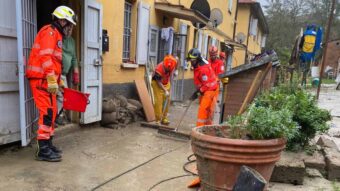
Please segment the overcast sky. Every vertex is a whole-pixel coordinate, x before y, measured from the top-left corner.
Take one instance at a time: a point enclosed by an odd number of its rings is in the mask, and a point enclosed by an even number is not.
[[[267,4],[267,0],[256,0],[261,3],[262,6]]]

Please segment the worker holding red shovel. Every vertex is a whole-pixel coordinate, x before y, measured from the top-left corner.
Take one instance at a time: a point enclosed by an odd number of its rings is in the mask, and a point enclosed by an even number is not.
[[[218,87],[216,75],[208,61],[201,57],[201,52],[196,48],[192,48],[188,53],[187,60],[191,62],[191,64],[194,68],[194,83],[197,89],[191,97],[190,100],[194,100],[200,97],[200,103],[198,112],[198,116],[196,125],[197,127],[205,125],[209,125],[212,124],[213,120],[214,111],[217,99],[218,93],[217,95],[216,91]]]
[[[78,67],[76,54],[75,43],[74,39],[72,38],[73,26],[74,25],[68,25],[64,30],[65,35],[63,39],[62,60],[62,64],[63,68],[61,76],[61,78],[64,82],[64,87],[68,89],[69,86],[67,82],[67,77],[71,72],[72,74],[72,81],[74,86],[77,86],[79,83],[79,69]],[[58,112],[56,120],[57,125],[65,125],[66,120],[65,119],[65,115],[63,107],[63,103],[64,97],[62,92],[59,92],[57,96],[58,106]]]
[[[51,162],[56,162],[61,161],[61,151],[52,144],[52,139],[54,135],[54,124],[57,112],[57,103],[56,96],[59,90],[59,88],[63,86],[63,82],[60,78],[62,70],[62,46],[63,36],[65,35],[64,30],[68,25],[76,25],[74,11],[68,7],[64,6],[58,6],[52,14],[53,22],[51,24],[44,26],[38,33],[34,42],[26,69],[26,76],[29,81],[35,103],[39,111],[39,117],[37,135],[38,149],[36,155],[36,159],[39,160]]]
[[[167,55],[166,57],[165,55],[163,62],[159,63],[156,67],[155,71],[152,78],[152,84],[151,82],[153,92],[154,94],[154,108],[156,120],[156,122],[159,122],[164,125],[169,125],[170,121],[169,121],[167,116],[169,108],[170,102],[170,92],[171,86],[170,82],[175,70],[177,67],[177,59],[175,58],[171,55]]]

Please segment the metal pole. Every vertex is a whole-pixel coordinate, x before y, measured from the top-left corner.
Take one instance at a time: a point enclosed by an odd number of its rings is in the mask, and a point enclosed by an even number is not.
[[[331,27],[333,20],[334,12],[335,8],[336,0],[332,0],[332,5],[330,15],[329,17],[327,29],[325,43],[325,48],[322,61],[320,72],[320,80],[317,91],[316,99],[319,99],[319,96],[322,82],[322,78],[325,65],[327,52],[328,48],[327,47],[329,39],[331,28]]]

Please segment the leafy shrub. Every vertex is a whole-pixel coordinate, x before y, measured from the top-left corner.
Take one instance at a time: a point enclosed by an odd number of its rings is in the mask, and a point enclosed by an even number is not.
[[[247,129],[245,127],[245,119],[244,115],[237,115],[230,117],[227,122],[227,123],[230,128],[228,133],[230,138],[239,139],[240,139],[247,135]]]
[[[292,120],[292,116],[289,111],[290,110],[285,109],[277,111],[272,110],[270,107],[265,107],[252,105],[248,110],[246,114],[232,117],[226,122],[230,128],[229,134],[231,138],[235,138],[252,139],[260,140],[264,139],[285,138],[290,139],[294,137],[298,130],[298,125]]]
[[[289,110],[285,109],[279,110],[274,110],[269,107],[251,106],[248,115],[246,128],[253,139],[266,139],[281,138],[283,137],[289,140],[296,136],[296,134],[298,131],[298,124],[293,121],[292,115]]]
[[[301,149],[307,146],[311,138],[312,138],[318,133],[322,133],[326,132],[329,128],[326,122],[331,120],[331,114],[326,110],[318,108],[316,101],[314,96],[304,90],[300,88],[295,85],[282,85],[277,87],[270,91],[264,93],[259,96],[255,101],[256,106],[268,107],[275,111],[279,111],[283,109],[288,110],[291,114],[295,122],[300,126],[299,131],[294,137],[288,139],[287,148],[289,150],[296,150]]]

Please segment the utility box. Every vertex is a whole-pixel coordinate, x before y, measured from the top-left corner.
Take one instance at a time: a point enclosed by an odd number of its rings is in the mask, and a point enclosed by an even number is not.
[[[108,52],[109,50],[109,37],[107,33],[107,30],[105,29],[103,29],[102,34],[103,32],[102,48],[102,52]]]

